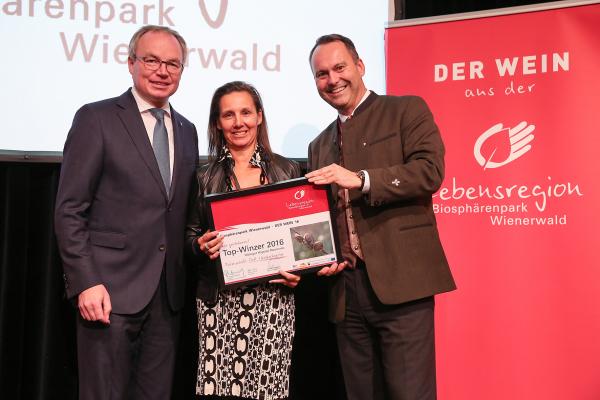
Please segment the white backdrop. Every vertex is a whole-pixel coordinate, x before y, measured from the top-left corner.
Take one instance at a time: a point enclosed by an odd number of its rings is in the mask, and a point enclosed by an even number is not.
[[[309,0],[294,2],[275,0],[202,0],[196,1],[150,0],[131,2],[117,1],[69,0],[5,1],[0,2],[0,46],[4,56],[0,68],[3,83],[0,105],[5,126],[0,133],[0,150],[61,151],[75,111],[85,103],[119,95],[132,85],[126,64],[126,46],[132,34],[145,23],[170,26],[181,33],[192,50],[178,91],[171,99],[172,105],[198,127],[200,154],[207,154],[206,127],[210,99],[217,86],[232,80],[245,80],[255,85],[263,97],[274,151],[290,157],[306,158],[307,143],[335,117],[335,111],[320,99],[315,88],[308,61],[308,54],[318,36],[329,33],[341,33],[353,39],[367,67],[365,80],[368,87],[380,93],[384,93],[384,25],[388,15],[388,0],[369,1],[355,0]]]

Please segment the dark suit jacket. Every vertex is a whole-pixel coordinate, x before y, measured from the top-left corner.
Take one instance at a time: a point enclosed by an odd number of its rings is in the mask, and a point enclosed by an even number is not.
[[[432,206],[432,195],[441,185],[444,174],[444,147],[431,113],[423,100],[412,96],[399,97],[381,96],[372,93],[355,112],[352,118],[343,124],[343,154],[344,166],[351,171],[366,170],[370,178],[370,192],[366,197],[357,190],[350,190],[352,212],[360,241],[371,286],[380,301],[385,304],[398,304],[456,289],[439,238]],[[340,163],[337,119],[325,129],[309,146],[309,169],[317,169],[333,163]],[[332,287],[330,303],[330,318],[334,321],[343,320],[345,301],[344,280],[337,276]],[[337,185],[333,185],[333,194],[338,192]]]
[[[184,266],[183,245],[186,211],[191,182],[198,163],[198,151],[197,134],[194,125],[171,108],[174,136],[174,162],[170,194],[166,192],[152,148],[137,105],[129,89],[119,97],[85,105],[76,113],[64,147],[62,168],[55,210],[55,229],[63,262],[66,291],[69,298],[94,285],[104,284],[109,292],[114,313],[129,314],[136,313],[148,304],[156,290],[164,266],[169,303],[174,311],[180,309],[183,304],[186,272]]]

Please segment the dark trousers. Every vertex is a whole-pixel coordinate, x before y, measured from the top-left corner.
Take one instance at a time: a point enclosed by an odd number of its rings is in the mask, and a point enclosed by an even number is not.
[[[180,326],[180,313],[173,312],[168,303],[163,275],[151,302],[139,313],[130,315],[110,314],[110,325],[83,320],[79,314],[77,321],[78,366],[79,376],[79,398],[83,400],[94,399],[170,399],[174,368],[176,347]]]
[[[336,329],[338,345],[348,400],[390,399],[395,400],[436,400],[435,347],[434,326],[434,298],[430,297],[398,305],[384,305],[377,298],[370,285],[364,264],[357,269],[344,271],[346,298],[345,319],[337,324]]]

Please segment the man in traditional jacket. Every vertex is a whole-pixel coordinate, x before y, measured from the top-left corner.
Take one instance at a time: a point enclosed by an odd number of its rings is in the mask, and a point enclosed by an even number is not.
[[[341,35],[333,34],[320,37],[310,53],[309,60],[319,95],[338,112],[338,116],[309,146],[309,181],[318,184],[331,184],[336,195],[336,220],[344,261],[319,272],[323,275],[334,275],[330,295],[330,319],[335,322],[340,356],[348,398],[361,400],[378,399],[427,400],[436,398],[434,315],[434,295],[456,289],[440,240],[432,207],[432,195],[441,185],[444,174],[444,146],[430,110],[421,98],[413,96],[380,96],[366,88],[363,79],[365,67],[351,40]]]

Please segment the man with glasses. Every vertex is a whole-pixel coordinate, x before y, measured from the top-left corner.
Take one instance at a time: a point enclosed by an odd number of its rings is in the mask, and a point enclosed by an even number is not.
[[[85,105],[76,113],[64,147],[62,167],[55,211],[55,228],[63,264],[66,294],[78,306],[77,329],[79,377],[79,397],[87,399],[170,399],[186,274],[182,255],[185,218],[189,191],[198,160],[197,134],[194,125],[170,107],[169,98],[178,88],[187,54],[185,41],[178,33],[166,27],[144,26],[135,33],[130,41],[128,67],[133,79],[133,87],[118,97]]]

